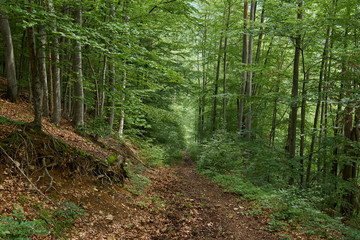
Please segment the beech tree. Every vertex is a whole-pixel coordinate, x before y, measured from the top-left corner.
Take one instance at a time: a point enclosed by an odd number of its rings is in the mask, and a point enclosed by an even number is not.
[[[17,98],[17,81],[16,76],[15,61],[13,45],[11,32],[9,24],[8,18],[0,9],[0,28],[2,36],[3,43],[4,45],[4,51],[5,63],[7,82],[8,82],[7,89],[7,94],[9,99],[13,102],[15,102]],[[1,0],[0,3],[2,3],[6,2],[6,0]]]

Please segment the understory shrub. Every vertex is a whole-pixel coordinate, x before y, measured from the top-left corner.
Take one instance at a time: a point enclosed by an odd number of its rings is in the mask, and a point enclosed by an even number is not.
[[[333,176],[327,176],[327,182],[315,182],[308,188],[303,189],[300,185],[289,185],[289,178],[293,177],[296,182],[300,182],[298,171],[299,166],[294,163],[290,163],[284,151],[270,146],[261,138],[248,141],[235,134],[220,132],[201,146],[195,146],[189,149],[189,155],[199,155],[197,163],[198,171],[223,186],[226,190],[240,195],[244,198],[252,201],[255,206],[252,211],[259,211],[263,208],[268,209],[269,224],[268,231],[295,230],[313,236],[334,239],[360,239],[360,230],[345,225],[342,218],[336,216],[332,217],[328,215],[328,211],[338,212],[339,202],[346,190],[351,188],[351,184]],[[298,161],[300,159],[293,159],[294,162]],[[314,174],[315,181],[317,176]]]
[[[30,239],[31,236],[38,235],[50,235],[50,230],[44,227],[46,225],[44,220],[40,219],[34,220],[26,220],[26,218],[22,211],[23,209],[16,205],[11,216],[2,215],[0,225],[0,239]]]

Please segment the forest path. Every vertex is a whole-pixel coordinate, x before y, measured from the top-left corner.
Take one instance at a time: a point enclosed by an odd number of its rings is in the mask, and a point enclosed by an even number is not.
[[[151,177],[153,188],[153,194],[166,205],[165,209],[156,213],[155,219],[161,219],[157,228],[156,236],[152,236],[151,239],[242,239],[246,240],[257,239],[277,239],[277,237],[269,232],[263,230],[266,226],[266,220],[260,217],[243,214],[246,210],[247,203],[239,201],[237,196],[229,193],[225,193],[224,190],[204,177],[197,174],[194,170],[194,164],[185,157],[185,163],[171,168],[163,168],[155,171],[160,171]]]

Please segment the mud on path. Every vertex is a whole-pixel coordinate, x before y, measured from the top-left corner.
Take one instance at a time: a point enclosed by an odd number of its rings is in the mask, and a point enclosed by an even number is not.
[[[141,238],[146,239],[240,239],[248,240],[254,239],[277,239],[277,237],[269,232],[262,229],[266,228],[266,220],[255,216],[251,216],[243,214],[245,210],[245,202],[239,202],[238,197],[229,193],[224,193],[224,191],[206,178],[195,173],[193,164],[187,163],[176,167],[159,169],[154,172],[151,177],[153,188],[151,193],[164,208],[152,211],[154,222],[143,225],[144,232]],[[145,233],[154,223],[156,226],[156,231]]]

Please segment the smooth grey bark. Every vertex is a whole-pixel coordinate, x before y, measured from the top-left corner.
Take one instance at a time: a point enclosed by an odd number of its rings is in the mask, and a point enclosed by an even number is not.
[[[115,63],[114,59],[110,59],[108,69],[109,67],[109,79],[111,96],[110,97],[110,101],[109,108],[110,106],[109,117],[109,124],[112,132],[113,126],[115,115],[115,104],[114,100],[115,90],[115,73],[116,75],[115,67]],[[116,9],[114,5],[111,5],[110,9],[111,11],[111,20],[114,21],[115,19],[116,14],[115,11]]]
[[[109,108],[110,106],[109,117],[109,122],[110,128],[112,131],[113,127],[114,120],[115,114],[115,104],[113,98],[114,100],[115,88],[115,74],[116,74],[115,70],[115,66],[114,59],[110,59],[109,68],[109,79],[111,96],[110,97],[110,101]]]
[[[205,117],[206,99],[207,79],[207,64],[206,59],[207,53],[206,49],[207,39],[207,15],[205,15],[205,27],[203,36],[203,40],[202,59],[202,106],[201,118],[200,133],[200,141],[201,143],[203,139],[205,134],[204,124],[205,126]]]
[[[53,41],[53,49],[54,47],[52,58],[52,95],[52,104],[53,102],[51,120],[55,125],[59,125],[61,118],[61,97],[60,70],[59,66],[60,62],[59,49],[59,40],[57,36],[54,36]],[[52,0],[48,0],[49,11],[53,13],[54,13],[54,9]],[[54,23],[54,29],[56,32],[56,23]]]
[[[28,39],[29,49],[29,57],[31,69],[32,81],[33,96],[34,110],[34,119],[33,124],[41,129],[42,123],[42,86],[38,71],[35,40],[34,31],[33,27],[28,27],[30,28],[27,28]]]
[[[227,130],[226,129],[226,121],[227,123],[226,114],[226,108],[227,100],[226,95],[227,91],[226,87],[227,81],[226,83],[227,60],[227,56],[228,40],[227,31],[228,33],[230,19],[231,13],[231,1],[228,1],[228,13],[226,21],[225,30],[224,50],[223,65],[223,108],[223,129]]]
[[[75,50],[74,56],[73,59],[73,69],[75,82],[74,87],[74,124],[77,128],[78,127],[84,124],[84,98],[82,68],[82,54],[81,49],[82,51],[81,43],[80,41],[76,41],[74,46]],[[80,6],[74,11],[75,17],[75,23],[77,23],[80,27],[82,24],[82,11]]]
[[[8,20],[8,17],[5,15],[0,11],[0,27],[4,46],[5,64],[7,83],[7,96],[12,102],[16,102],[17,98],[17,88],[16,69],[14,53],[12,39],[11,31]],[[5,2],[5,0],[0,0],[0,2]]]
[[[45,117],[49,117],[49,107],[48,88],[47,76],[46,57],[46,34],[41,25],[39,30],[40,36],[40,44],[41,44],[39,52],[40,68],[40,75],[42,84],[43,98],[43,113]]]
[[[100,92],[99,115],[101,122],[103,118],[104,107],[105,101],[105,85],[106,77],[107,61],[107,57],[108,56],[104,55],[104,59],[102,75],[101,84]]]
[[[300,148],[299,152],[300,160],[300,183],[302,187],[304,184],[304,159],[305,139],[305,124],[306,118],[305,120],[306,114],[306,93],[307,95],[306,84],[308,80],[309,76],[309,75],[305,70],[305,60],[303,50],[302,52],[303,74],[304,78],[303,80],[302,91],[301,114],[300,135]]]
[[[292,101],[291,106],[291,111],[289,115],[290,122],[289,123],[287,144],[286,148],[289,154],[290,159],[294,158],[296,154],[296,137],[297,121],[298,101],[299,67],[300,63],[301,41],[301,36],[299,33],[295,40],[295,53],[294,60],[292,88],[291,97]],[[297,19],[300,20],[302,19],[302,13],[301,9],[303,0],[298,0],[298,8]],[[289,184],[292,185],[294,182],[294,178],[292,175],[289,180]]]
[[[262,40],[264,35],[263,30],[263,24],[265,20],[265,6],[262,7],[262,8],[260,20],[260,30],[259,28],[260,33],[258,37],[257,47],[255,59],[255,64],[258,64],[260,61],[260,56],[262,44]],[[258,83],[256,84],[255,84],[252,90],[254,90],[253,91],[252,95],[256,95],[258,91],[259,87],[260,84]],[[255,73],[253,73],[253,78],[255,78]],[[271,39],[270,45],[272,44],[272,40]],[[264,64],[264,67],[266,67],[266,64]],[[264,4],[266,1],[267,0],[264,0]],[[262,75],[262,73],[259,74]]]
[[[118,134],[121,139],[123,137],[124,125],[125,113],[124,109],[123,104],[125,101],[125,92],[127,80],[127,74],[125,69],[124,71],[122,87],[123,90],[122,95],[122,102],[123,102],[120,107],[121,107],[120,114],[119,125],[119,129]]]
[[[245,122],[246,138],[249,139],[251,138],[251,132],[252,111],[251,107],[252,85],[252,79],[253,75],[252,71],[248,71],[247,80],[247,96],[248,100],[247,109],[246,121]],[[251,66],[253,62],[253,36],[252,32],[249,36],[248,56],[248,60],[247,64],[248,66],[250,65]],[[251,25],[250,29],[253,30],[253,25],[255,22],[256,2],[253,0],[251,2],[250,17]]]
[[[217,59],[216,72],[214,88],[214,100],[213,104],[212,123],[212,130],[213,132],[216,130],[216,126],[217,108],[217,99],[219,84],[220,73],[221,57],[221,52],[223,48],[223,38],[224,32],[222,29],[220,36],[219,47]],[[223,16],[225,17],[226,11],[225,7],[224,10]],[[223,24],[224,26],[224,21]]]
[[[242,67],[243,67],[242,78],[241,88],[240,99],[236,100],[238,101],[237,106],[238,104],[238,130],[240,133],[243,127],[244,106],[244,99],[246,91],[247,73],[245,69],[247,65],[248,57],[248,34],[246,33],[247,29],[248,13],[248,1],[246,0],[244,2],[244,27],[243,42]]]

